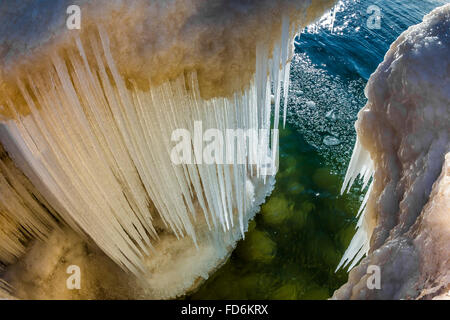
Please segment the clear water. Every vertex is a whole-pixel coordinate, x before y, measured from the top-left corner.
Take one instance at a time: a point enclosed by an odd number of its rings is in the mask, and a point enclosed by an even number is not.
[[[296,51],[292,66],[287,128],[280,131],[280,168],[275,189],[251,225],[245,239],[240,242],[227,263],[188,299],[327,299],[348,279],[345,271],[333,272],[353,235],[356,222],[355,215],[361,199],[361,192],[358,186],[349,194],[340,197],[339,192],[355,139],[354,124],[358,112],[366,102],[363,91],[368,78],[382,60],[391,43],[408,27],[421,21],[423,16],[434,8],[450,1],[432,0],[401,1],[397,0],[346,0],[338,2],[334,12],[326,15],[316,24],[307,28],[297,40]],[[377,5],[382,12],[380,29],[368,29],[367,22],[369,15],[366,11],[370,5]]]

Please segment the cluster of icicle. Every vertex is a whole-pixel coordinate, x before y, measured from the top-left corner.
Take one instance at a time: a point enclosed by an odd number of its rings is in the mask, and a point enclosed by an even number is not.
[[[21,95],[30,113],[25,116],[17,112],[17,101],[9,99],[4,107],[15,113],[15,118],[1,123],[1,142],[14,162],[25,175],[23,184],[1,160],[0,193],[3,217],[0,222],[12,225],[5,228],[20,230],[28,236],[44,237],[52,223],[52,215],[65,221],[76,230],[90,237],[104,252],[125,269],[137,274],[145,270],[141,257],[151,254],[152,242],[158,239],[158,229],[155,219],[178,237],[190,236],[196,242],[195,223],[196,219],[204,219],[212,232],[225,232],[238,224],[242,233],[247,178],[263,176],[261,165],[239,165],[173,164],[170,158],[172,143],[170,139],[173,130],[183,128],[193,132],[194,121],[203,121],[203,128],[231,129],[275,129],[269,138],[270,130],[258,137],[258,150],[276,162],[278,145],[278,130],[281,94],[286,102],[289,83],[289,63],[292,53],[292,31],[287,16],[283,18],[281,41],[274,46],[272,55],[264,44],[257,46],[257,65],[254,80],[245,91],[228,98],[216,98],[205,101],[200,96],[195,71],[144,92],[131,82],[120,75],[110,50],[107,32],[99,26],[98,34],[86,40],[76,39],[77,51],[68,50],[64,58],[55,52],[51,58],[52,66],[44,72],[16,80]],[[24,250],[19,237],[9,232],[9,239],[0,238],[0,258],[5,264]],[[274,97],[274,122],[272,123],[271,93]],[[93,54],[95,62],[89,61],[86,50]],[[36,187],[40,193],[34,192],[28,185]],[[149,207],[155,208],[158,214],[152,214]]]
[[[363,183],[362,190],[366,189],[364,198],[357,214],[358,222],[356,226],[357,230],[350,244],[346,250],[339,264],[336,269],[337,270],[350,264],[347,270],[351,270],[360,260],[363,256],[367,254],[370,248],[370,231],[365,221],[366,215],[366,205],[370,195],[372,184],[371,179],[374,174],[374,167],[369,153],[361,144],[358,137],[357,138],[341,191],[341,195],[349,191],[357,178],[360,177]]]

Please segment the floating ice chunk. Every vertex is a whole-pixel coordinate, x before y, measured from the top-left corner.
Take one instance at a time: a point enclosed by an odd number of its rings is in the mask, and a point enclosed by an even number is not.
[[[30,112],[27,116],[20,115],[18,101],[9,101],[8,106],[15,118],[3,123],[1,141],[35,186],[44,186],[45,196],[61,217],[75,229],[80,230],[94,240],[100,248],[122,267],[136,273],[146,271],[141,259],[149,253],[159,236],[156,228],[167,229],[180,239],[188,235],[197,247],[196,221],[202,216],[212,233],[228,232],[237,224],[243,237],[245,213],[256,205],[249,179],[254,178],[267,182],[267,176],[276,173],[279,116],[281,100],[281,83],[285,86],[284,96],[287,100],[289,52],[291,44],[288,16],[284,16],[281,40],[274,48],[272,59],[265,43],[258,44],[256,52],[256,74],[246,90],[227,98],[202,99],[196,72],[143,90],[130,79],[128,84],[120,73],[112,53],[108,32],[99,24],[97,34],[92,33],[87,42],[75,37],[76,47],[66,51],[66,57],[53,53],[47,72],[28,75],[16,82],[23,102]],[[195,132],[194,121],[200,121],[205,128],[254,130],[258,133],[257,144],[248,146],[246,141],[238,141],[237,151],[245,156],[245,164],[224,165],[189,164],[175,165],[170,158],[172,144],[170,138],[173,131],[180,128]],[[27,218],[28,211],[17,206],[9,211]],[[42,210],[29,197],[34,210]],[[271,102],[275,105],[275,115],[273,124]],[[6,205],[13,205],[11,195]],[[150,202],[155,212],[148,211]],[[6,188],[2,195],[8,196]],[[158,218],[160,225],[154,225]]]
[[[416,254],[410,238],[417,233],[419,222],[424,220],[419,217],[427,201],[433,186],[440,173],[445,155],[450,149],[449,107],[450,103],[450,79],[447,72],[450,68],[449,51],[450,39],[450,5],[443,5],[425,17],[423,23],[409,28],[392,44],[383,61],[369,79],[365,92],[368,99],[366,106],[359,112],[356,126],[358,135],[342,188],[342,193],[350,188],[359,175],[363,183],[363,189],[369,187],[358,213],[359,217],[356,233],[337,268],[350,264],[349,269],[353,268],[363,256],[371,250],[366,262],[383,262],[383,270],[395,269],[398,262],[395,256],[385,256],[389,252],[399,250],[411,251]],[[449,260],[448,251],[435,258],[436,263]],[[351,286],[364,279],[351,278]],[[408,284],[409,279],[402,279],[399,288]],[[412,272],[418,273],[418,268],[411,264],[413,268]],[[431,283],[428,278],[432,273],[428,273],[424,277]],[[444,223],[440,225],[448,229],[448,225]],[[397,275],[396,271],[385,271]],[[386,294],[394,294],[387,289]],[[400,279],[391,279],[398,283]],[[404,295],[404,291],[395,294]]]
[[[308,108],[312,108],[316,107],[316,103],[313,101],[308,101],[307,100],[306,105]]]
[[[335,146],[340,144],[342,142],[339,139],[333,136],[325,136],[323,140],[323,143],[328,146]]]

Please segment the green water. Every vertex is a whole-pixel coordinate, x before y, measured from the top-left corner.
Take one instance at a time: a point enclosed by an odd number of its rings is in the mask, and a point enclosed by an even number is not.
[[[356,220],[354,215],[359,205],[358,196],[355,192],[349,195],[340,196],[339,192],[343,179],[343,172],[334,173],[317,151],[307,143],[299,132],[292,127],[280,131],[280,169],[277,175],[275,189],[251,224],[244,240],[240,241],[236,249],[226,264],[211,277],[206,282],[190,299],[328,299],[334,291],[347,281],[347,275],[345,271],[334,272],[355,231]]]

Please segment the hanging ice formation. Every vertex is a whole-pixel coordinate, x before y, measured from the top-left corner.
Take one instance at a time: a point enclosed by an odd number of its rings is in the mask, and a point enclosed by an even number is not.
[[[190,236],[196,244],[195,220],[204,219],[212,232],[225,232],[236,226],[244,233],[243,222],[248,178],[266,179],[267,169],[260,160],[254,165],[205,165],[173,164],[169,155],[174,144],[169,140],[174,129],[185,128],[192,132],[194,121],[202,121],[204,128],[259,130],[258,146],[237,145],[244,148],[247,160],[254,154],[271,158],[271,168],[276,166],[278,140],[277,133],[282,93],[285,103],[282,119],[285,124],[287,95],[289,86],[289,62],[291,57],[293,32],[288,15],[283,16],[280,41],[273,46],[273,52],[262,42],[256,49],[256,73],[253,80],[244,91],[227,98],[201,99],[196,73],[191,72],[144,91],[131,80],[122,78],[111,53],[108,32],[99,25],[88,40],[75,36],[76,49],[51,54],[51,64],[42,70],[17,78],[16,83],[20,98],[5,98],[2,108],[14,116],[2,122],[0,140],[11,158],[39,190],[48,208],[37,203],[34,191],[20,184],[17,174],[0,161],[1,172],[0,183],[3,210],[0,249],[0,260],[6,263],[23,251],[17,229],[37,237],[44,237],[52,223],[49,212],[54,210],[62,220],[89,237],[118,264],[135,274],[145,270],[141,257],[149,255],[160,228],[171,230],[178,237]],[[274,98],[274,122],[271,123],[272,114],[271,101],[272,85]]]
[[[31,237],[43,239],[50,229],[54,224],[48,205],[46,201],[28,180],[15,166],[0,145],[0,262],[7,263],[11,263],[25,251],[24,243],[26,239]]]

